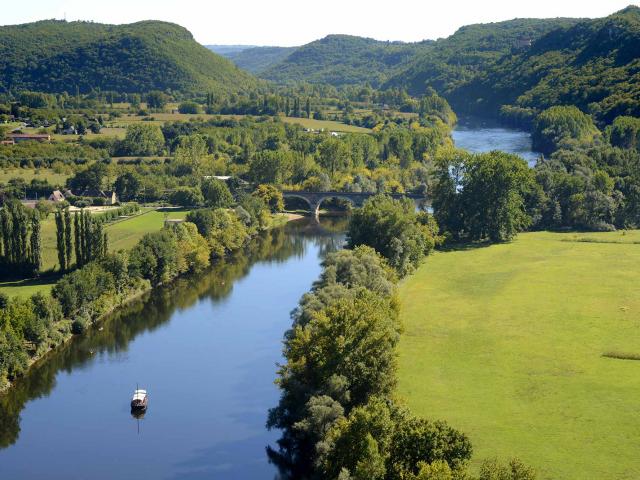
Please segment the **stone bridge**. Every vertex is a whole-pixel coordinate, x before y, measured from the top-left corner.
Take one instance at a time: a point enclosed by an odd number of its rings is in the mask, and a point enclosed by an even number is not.
[[[282,193],[284,198],[299,198],[305,201],[309,206],[311,212],[318,218],[321,205],[324,200],[335,198],[346,200],[356,207],[361,207],[366,200],[377,194],[365,192],[349,192],[327,191],[318,192],[302,191],[283,191]],[[417,194],[401,194],[387,194],[393,198],[411,198],[416,204],[416,206],[420,206],[425,203],[427,199],[425,196]]]

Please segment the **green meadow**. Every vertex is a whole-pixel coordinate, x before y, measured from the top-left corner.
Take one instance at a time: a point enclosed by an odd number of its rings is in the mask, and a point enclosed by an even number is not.
[[[129,124],[142,122],[161,125],[170,121],[187,121],[195,119],[208,119],[220,117],[241,119],[244,115],[211,115],[202,113],[198,114],[162,113],[151,113],[148,118],[136,115],[129,115],[120,117],[112,121],[108,129],[103,129],[103,132],[108,130],[115,133],[110,134],[123,137],[126,133],[126,128]],[[298,124],[306,128],[317,130],[326,130],[347,133],[370,133],[371,129],[366,128],[330,120],[319,120],[306,118],[290,117],[286,117],[280,116],[279,118],[283,123]]]
[[[10,179],[18,178],[22,179],[29,184],[33,179],[44,180],[48,181],[51,185],[64,185],[66,180],[70,175],[68,174],[55,172],[54,170],[45,168],[37,169],[8,168],[0,171],[0,183],[8,183]]]
[[[401,285],[402,317],[406,329],[400,344],[399,394],[418,415],[445,420],[469,435],[474,447],[474,468],[485,457],[518,458],[535,467],[541,479],[640,479],[640,360],[609,358],[602,354],[640,359],[640,231],[586,234],[525,233],[512,243],[436,253]]]

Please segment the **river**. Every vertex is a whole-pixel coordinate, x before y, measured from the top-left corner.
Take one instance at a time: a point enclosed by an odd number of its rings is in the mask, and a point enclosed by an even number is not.
[[[452,134],[456,147],[468,150],[474,153],[481,153],[495,150],[499,150],[519,155],[526,160],[530,167],[534,166],[540,154],[532,150],[531,135],[525,131],[504,127],[492,122],[475,118],[462,117]]]
[[[322,257],[342,245],[347,220],[323,219],[320,225],[307,218],[268,232],[253,241],[246,249],[201,275],[183,279],[152,293],[107,319],[97,328],[67,344],[40,361],[6,395],[0,396],[0,478],[13,480],[43,478],[51,480],[96,479],[268,479],[277,478],[277,471],[267,460],[265,446],[274,443],[280,433],[265,430],[267,410],[277,404],[279,393],[274,383],[277,362],[281,360],[282,336],[291,323],[289,314],[320,273]],[[523,156],[531,165],[539,155],[532,151],[529,133],[463,119],[452,134],[457,146],[477,153],[497,149]],[[140,421],[130,416],[129,399],[137,383],[149,390],[150,402],[147,414]]]
[[[277,479],[277,469],[268,463],[265,447],[274,443],[280,433],[265,430],[267,410],[276,405],[280,394],[273,382],[281,356],[282,336],[291,323],[289,314],[320,273],[320,263],[326,253],[340,248],[344,239],[345,220],[323,219],[320,225],[308,218],[265,233],[240,253],[200,275],[183,279],[148,295],[105,321],[97,328],[67,344],[34,366],[6,395],[0,397],[0,478],[10,480],[42,478],[54,479]],[[129,399],[137,383],[149,390],[149,410],[140,421],[130,416]]]

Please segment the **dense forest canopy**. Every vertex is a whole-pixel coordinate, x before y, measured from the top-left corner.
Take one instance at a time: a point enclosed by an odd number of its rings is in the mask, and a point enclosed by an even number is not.
[[[207,46],[208,48],[222,56],[231,60],[239,67],[255,75],[259,75],[270,67],[279,63],[286,59],[289,55],[295,51],[299,47],[257,46],[249,46],[245,48],[241,46],[225,49],[224,46]]]
[[[399,72],[386,83],[384,87],[403,87],[413,94],[421,94],[426,84],[443,93],[448,94],[477,76],[504,56],[512,53],[527,49],[529,44],[534,42],[547,33],[561,27],[574,25],[578,20],[574,19],[558,18],[560,19],[517,19],[494,23],[469,25],[461,28],[448,38],[438,40],[432,48],[419,55],[404,69]]]
[[[330,35],[324,38],[300,47],[291,53],[280,63],[273,65],[261,74],[262,77],[279,83],[287,83],[303,81],[314,83],[328,83],[336,86],[368,83],[374,86],[379,86],[394,72],[407,63],[422,50],[429,48],[433,42],[427,41],[416,43],[388,42],[348,35]]]
[[[599,123],[610,123],[617,115],[640,115],[640,58],[640,8],[631,6],[606,18],[582,21],[574,25],[567,25],[552,31],[533,43],[529,49],[510,55],[506,55],[471,81],[446,95],[456,108],[473,107],[471,112],[495,115],[502,104],[526,109],[541,110],[554,105],[574,105],[584,111],[592,114]]]
[[[0,92],[28,90],[62,93],[86,92],[95,89],[143,93],[153,90],[192,92],[211,89],[226,92],[236,92],[254,89],[257,84],[255,78],[196,42],[187,30],[177,25],[156,21],[147,21],[124,25],[107,25],[89,22],[72,22],[48,20],[28,24],[0,27]]]

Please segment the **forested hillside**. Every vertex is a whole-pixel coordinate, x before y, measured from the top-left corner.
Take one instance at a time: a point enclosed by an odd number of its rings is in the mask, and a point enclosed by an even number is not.
[[[224,51],[219,49],[217,50],[209,46],[210,49],[234,62],[237,66],[254,74],[259,74],[273,66],[285,60],[287,56],[294,52],[298,47],[253,46],[246,48],[240,48]]]
[[[336,86],[368,83],[375,87],[380,86],[394,73],[409,62],[421,51],[430,49],[433,42],[427,41],[416,43],[388,42],[347,35],[330,35],[322,39],[312,42],[296,49],[281,62],[272,66],[261,74],[262,77],[279,83],[290,83],[301,81],[316,83],[328,83]]]
[[[640,8],[631,6],[606,18],[582,21],[572,26],[565,26],[549,33],[533,43],[532,47],[528,50],[505,56],[468,84],[456,90],[447,92],[449,98],[459,110],[465,105],[474,106],[476,111],[496,114],[501,105],[509,104],[538,111],[554,105],[574,105],[591,114],[601,123],[609,123],[618,115],[640,115]]]
[[[96,88],[124,92],[146,92],[153,90],[192,92],[214,89],[218,91],[235,92],[251,89],[256,86],[256,80],[250,75],[196,42],[188,31],[180,26],[164,22],[150,21],[118,26],[84,22],[70,22],[50,20],[21,25],[0,27],[0,91],[33,90],[51,92],[86,92]]]
[[[422,94],[426,86],[430,86],[443,93],[447,94],[474,78],[507,54],[525,51],[538,39],[551,31],[561,27],[576,25],[577,19],[517,19],[495,23],[470,25],[462,27],[451,36],[437,41],[432,48],[422,52],[404,69],[386,82],[385,87],[404,87],[412,94]]]
[[[475,77],[482,70],[493,64],[504,55],[520,48],[525,48],[528,43],[559,27],[575,25],[578,19],[517,19],[498,23],[471,25],[460,28],[454,35],[444,39],[414,43],[390,42],[345,35],[332,35],[300,47],[260,74],[264,78],[281,83],[304,81],[315,83],[329,83],[336,86],[368,83],[375,87],[404,87],[412,94],[421,95],[428,84],[440,91],[447,92]],[[242,51],[236,57],[261,54],[260,49]]]

